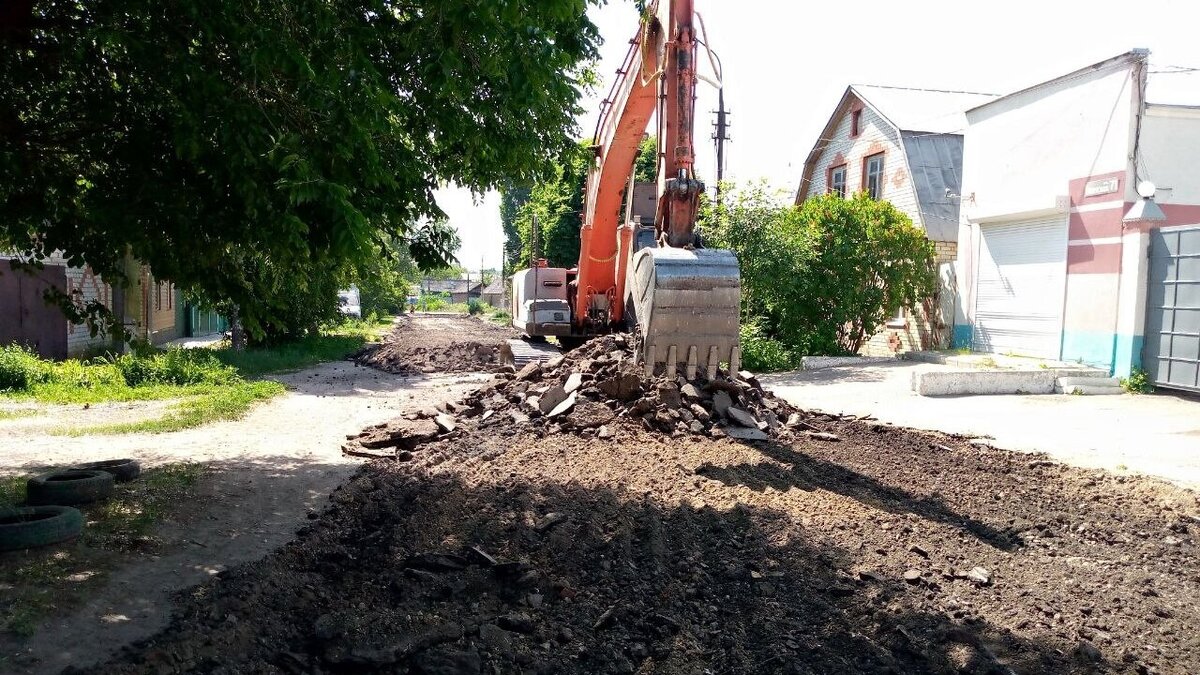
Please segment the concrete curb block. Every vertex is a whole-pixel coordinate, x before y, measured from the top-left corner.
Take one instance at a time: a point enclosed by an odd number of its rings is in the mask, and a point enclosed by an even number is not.
[[[1058,373],[1048,369],[1036,371],[993,370],[987,371],[980,370],[945,372],[913,372],[912,377],[912,390],[920,396],[970,395],[975,394],[995,395],[1010,394],[1049,394],[1054,393]]]
[[[801,360],[801,369],[806,371],[853,365],[866,365],[893,362],[899,360],[895,357],[874,357],[852,356],[803,356]]]

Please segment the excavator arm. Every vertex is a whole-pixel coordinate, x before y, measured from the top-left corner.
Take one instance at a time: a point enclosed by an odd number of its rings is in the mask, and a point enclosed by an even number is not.
[[[553,323],[561,313],[553,303],[569,304],[549,297],[559,272],[574,277],[569,291],[571,314],[570,337],[577,339],[636,324],[640,338],[640,356],[651,374],[660,363],[671,376],[682,363],[690,380],[701,367],[713,378],[719,363],[727,363],[736,372],[740,358],[738,335],[740,276],[737,259],[730,251],[701,248],[695,230],[700,196],[706,188],[695,174],[694,118],[697,42],[693,29],[693,0],[657,0],[649,6],[602,108],[593,140],[594,160],[589,170],[581,230],[581,250],[576,272],[536,268],[514,276],[514,324],[532,334],[561,334],[568,327]],[[657,203],[651,244],[637,249],[639,223],[621,221],[622,196],[629,186],[639,144],[653,115],[658,124]]]

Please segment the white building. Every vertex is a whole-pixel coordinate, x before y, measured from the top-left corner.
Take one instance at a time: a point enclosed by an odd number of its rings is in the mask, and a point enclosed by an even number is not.
[[[1051,358],[1103,367],[1121,376],[1143,366],[1160,385],[1200,390],[1197,367],[1200,362],[1200,176],[1194,159],[1200,155],[1200,108],[1147,103],[1148,51],[1135,50],[967,110],[957,277],[961,302],[956,311],[954,344],[981,351]],[[1147,179],[1158,186],[1154,198],[1166,216],[1162,221],[1134,220],[1126,216],[1139,198],[1136,187]]]

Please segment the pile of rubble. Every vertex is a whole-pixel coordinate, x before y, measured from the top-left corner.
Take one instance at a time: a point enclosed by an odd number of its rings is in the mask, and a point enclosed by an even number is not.
[[[503,370],[499,345],[468,341],[441,346],[429,347],[420,346],[410,347],[401,343],[391,342],[367,345],[351,358],[360,365],[371,367],[391,373],[405,375],[463,372],[486,372]]]
[[[609,438],[618,433],[622,425],[629,424],[676,437],[689,435],[757,441],[796,432],[831,441],[838,438],[821,431],[803,414],[764,390],[752,374],[744,370],[732,378],[719,369],[715,379],[668,377],[660,369],[654,377],[647,377],[643,366],[637,363],[630,341],[622,334],[597,338],[580,348],[542,363],[530,363],[517,372],[511,367],[499,367],[498,381],[473,392],[460,401],[420,411],[367,430],[351,438],[343,450],[348,454],[372,457],[395,456],[405,461],[419,444],[449,435],[482,431],[506,435],[533,432],[539,435],[573,433],[587,437]]]

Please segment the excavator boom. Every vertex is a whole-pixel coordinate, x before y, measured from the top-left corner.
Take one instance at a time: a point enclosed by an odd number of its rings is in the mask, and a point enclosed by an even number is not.
[[[696,176],[694,139],[697,47],[693,0],[657,0],[649,6],[608,96],[604,99],[593,142],[595,158],[589,170],[581,232],[581,250],[577,270],[561,270],[569,280],[565,290],[538,279],[558,279],[559,270],[533,268],[514,276],[513,324],[531,333],[583,337],[637,324],[640,336],[640,355],[650,373],[662,363],[671,374],[683,363],[690,379],[702,368],[713,378],[719,363],[727,363],[736,372],[740,358],[738,336],[740,277],[737,259],[731,251],[702,248],[695,231],[699,200],[706,187]],[[651,225],[621,218],[622,195],[632,199],[631,175],[639,146],[652,116],[656,117],[658,146],[656,211]],[[570,325],[555,322],[567,306],[571,316]]]

